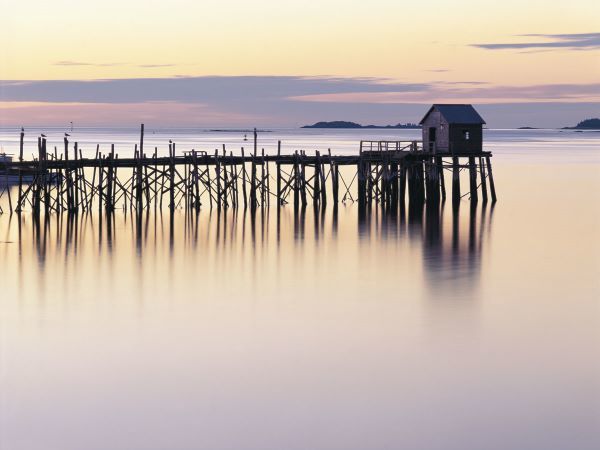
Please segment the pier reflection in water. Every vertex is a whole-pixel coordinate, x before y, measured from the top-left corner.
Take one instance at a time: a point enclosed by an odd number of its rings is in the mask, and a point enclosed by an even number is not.
[[[137,298],[140,305],[158,303],[165,299],[203,299],[208,295],[256,298],[277,292],[281,295],[313,295],[323,299],[357,295],[367,298],[381,291],[388,297],[402,299],[407,295],[476,298],[480,272],[481,254],[485,246],[486,231],[491,221],[491,207],[470,208],[467,203],[463,209],[421,207],[392,212],[375,208],[365,213],[354,206],[328,209],[301,208],[296,215],[291,208],[272,209],[187,212],[183,210],[168,214],[148,210],[139,215],[118,212],[110,214],[56,215],[7,215],[2,216],[1,257],[14,263],[5,268],[3,284],[6,296],[33,305],[45,299],[55,306],[69,307],[85,299],[90,302]],[[33,310],[34,314],[46,312]]]
[[[476,285],[480,270],[481,255],[492,220],[493,205],[474,206],[467,203],[461,208],[418,206],[391,212],[377,207],[363,212],[353,205],[339,208],[302,208],[295,214],[291,208],[250,210],[232,209],[225,211],[185,211],[165,212],[145,210],[139,214],[123,212],[71,215],[67,214],[31,215],[5,215],[2,240],[13,245],[3,247],[6,255],[18,246],[18,263],[35,256],[37,270],[43,272],[72,264],[74,268],[122,257],[132,252],[139,265],[167,265],[174,260],[190,264],[205,259],[221,260],[223,250],[231,257],[249,255],[255,258],[273,257],[279,255],[282,249],[297,252],[309,251],[331,271],[331,261],[326,261],[326,249],[335,247],[341,254],[358,258],[372,246],[389,256],[385,266],[355,266],[363,274],[379,271],[381,276],[396,272],[413,272],[415,265],[422,265],[425,280],[431,288],[461,284],[461,292]],[[391,250],[398,256],[403,248],[410,259],[392,257]],[[351,268],[337,267],[341,271],[351,276]],[[202,278],[202,272],[195,275],[196,281]],[[76,272],[64,275],[82,276]],[[412,269],[403,266],[407,261]]]

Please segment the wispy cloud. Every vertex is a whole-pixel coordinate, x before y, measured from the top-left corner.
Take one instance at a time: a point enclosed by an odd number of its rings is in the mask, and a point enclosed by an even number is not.
[[[176,101],[186,103],[208,102],[234,104],[253,104],[255,108],[258,103],[285,101],[288,97],[334,93],[371,92],[397,92],[422,91],[430,88],[429,83],[404,83],[382,78],[354,78],[282,76],[205,76],[203,77],[182,77],[84,80],[0,81],[1,96],[0,100],[9,101],[89,102],[122,103],[153,101]]]
[[[542,39],[540,42],[534,42],[496,43],[472,44],[470,46],[490,50],[521,49],[548,49],[591,50],[600,48],[600,33],[580,33],[578,34],[528,34],[518,35],[519,37],[536,38]]]
[[[308,102],[362,104],[376,103],[385,104],[422,103],[448,102],[453,103],[509,103],[532,102],[571,102],[600,101],[600,83],[578,84],[560,84],[509,86],[500,86],[480,84],[465,84],[459,83],[433,83],[425,89],[396,92],[392,90],[384,92],[365,92],[329,93],[291,97],[292,100]]]
[[[93,63],[74,61],[65,60],[63,61],[58,61],[54,63],[54,65],[59,66],[82,66],[103,67],[108,67],[125,65],[122,63]]]
[[[159,68],[170,67],[174,67],[177,65],[175,64],[140,64],[142,65],[137,65],[137,67],[142,68]]]
[[[78,61],[62,60],[63,61],[58,61],[52,64],[56,66],[79,67],[105,67],[124,66],[128,66],[140,68],[157,68],[174,67],[177,65],[172,63],[164,64],[139,64],[119,63],[115,62],[111,63],[94,63]]]

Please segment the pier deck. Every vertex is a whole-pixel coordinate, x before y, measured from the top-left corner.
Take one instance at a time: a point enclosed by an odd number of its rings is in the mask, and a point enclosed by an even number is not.
[[[491,166],[492,152],[443,154],[423,151],[420,141],[361,141],[357,155],[334,155],[317,151],[312,156],[301,150],[286,154],[281,152],[281,142],[278,143],[277,154],[258,153],[256,138],[253,153],[234,154],[224,148],[211,154],[189,149],[176,156],[176,144],[170,141],[168,156],[159,156],[157,148],[150,156],[144,150],[144,133],[142,124],[139,146],[135,146],[133,157],[120,158],[113,145],[104,154],[97,145],[95,158],[84,158],[77,143],[71,144],[65,135],[63,153],[48,152],[46,138],[38,137],[38,157],[33,160],[23,160],[23,131],[18,160],[12,161],[6,157],[0,160],[0,184],[4,173],[18,178],[18,198],[12,199],[10,187],[5,184],[0,191],[0,196],[7,195],[10,211],[20,212],[29,207],[35,212],[85,211],[95,207],[111,211],[119,207],[140,210],[151,207],[161,208],[164,204],[172,209],[180,207],[191,208],[265,207],[274,202],[279,206],[292,203],[296,209],[311,202],[317,206],[326,206],[329,197],[335,206],[340,202],[358,202],[359,206],[369,206],[375,203],[388,208],[404,207],[406,199],[410,203],[438,202],[446,200],[446,181],[444,173],[451,172],[452,199],[454,205],[467,195],[471,202],[478,202],[480,192],[482,201],[488,202],[488,184],[491,201],[497,201]],[[468,173],[468,190],[461,192],[461,172]]]

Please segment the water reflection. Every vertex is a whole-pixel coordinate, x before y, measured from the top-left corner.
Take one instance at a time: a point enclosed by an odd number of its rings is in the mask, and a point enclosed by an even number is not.
[[[273,211],[268,209],[252,211],[243,209],[222,211],[185,211],[165,212],[145,210],[140,213],[108,212],[101,214],[90,213],[78,215],[8,215],[0,216],[5,242],[17,236],[17,242],[22,243],[31,237],[41,262],[51,241],[54,247],[64,247],[65,254],[76,251],[82,240],[92,234],[96,234],[98,247],[112,250],[119,235],[127,232],[134,240],[139,253],[147,246],[166,240],[171,250],[178,239],[196,246],[202,233],[214,239],[216,245],[225,245],[239,236],[244,242],[248,233],[251,242],[268,242],[270,238],[270,225],[275,225],[278,243],[286,233],[296,241],[310,239],[318,242],[325,237],[336,239],[340,225],[340,212],[337,208],[330,211],[325,208],[309,208],[303,207],[295,213],[284,208]],[[483,205],[450,209],[443,205],[429,208],[425,206],[410,208],[391,215],[388,210],[376,208],[355,214],[358,219],[357,238],[362,240],[379,239],[383,240],[400,239],[421,240],[429,258],[432,269],[439,268],[446,259],[447,246],[451,248],[454,256],[470,254],[470,258],[477,257],[481,251],[483,239],[488,235],[492,220],[493,206]],[[356,207],[342,207],[343,220],[356,213]],[[343,222],[342,227],[347,228],[349,224]],[[447,226],[451,231],[444,233]]]
[[[391,211],[379,208],[361,211],[352,206],[336,208],[300,208],[297,213],[285,208],[250,211],[242,209],[222,211],[179,211],[163,213],[147,209],[138,214],[125,211],[101,214],[63,215],[40,215],[4,216],[1,221],[5,241],[18,242],[20,256],[31,245],[41,269],[49,261],[76,259],[80,251],[99,257],[104,254],[111,256],[121,245],[132,246],[138,259],[159,257],[168,260],[178,257],[181,252],[227,250],[241,255],[245,252],[268,252],[270,247],[285,251],[289,245],[317,248],[341,241],[344,246],[353,243],[388,247],[405,243],[419,246],[426,280],[433,289],[443,285],[446,289],[449,283],[476,283],[481,269],[481,255],[491,227],[493,208],[485,205],[475,206],[465,204],[462,209],[443,206],[432,207],[413,205],[406,209]]]
[[[448,207],[444,204],[429,207],[422,204],[410,205],[407,210],[393,211],[378,208],[358,214],[358,227],[360,238],[366,240],[399,240],[406,239],[420,244],[422,249],[422,258],[427,284],[434,292],[451,289],[454,285],[464,292],[467,287],[475,287],[479,278],[484,240],[489,237],[494,206],[485,204],[475,205],[466,203],[463,207]]]

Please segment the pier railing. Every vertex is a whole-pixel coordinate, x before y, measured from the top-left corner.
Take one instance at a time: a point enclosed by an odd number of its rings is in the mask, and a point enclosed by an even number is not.
[[[421,141],[360,141],[360,152],[366,151],[369,152],[397,152],[402,151],[415,152],[423,150],[423,146]]]

